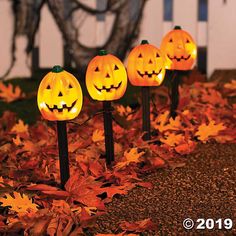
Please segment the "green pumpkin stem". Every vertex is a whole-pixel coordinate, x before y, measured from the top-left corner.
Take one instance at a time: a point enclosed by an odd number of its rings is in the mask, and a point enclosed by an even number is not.
[[[149,44],[148,40],[142,40],[141,43],[141,45],[145,44]]]
[[[174,28],[174,30],[181,30],[182,29],[181,26],[176,25]]]
[[[104,50],[99,50],[98,55],[101,56],[107,55],[107,51],[103,49]]]
[[[56,65],[52,68],[52,72],[57,73],[59,73],[63,71],[64,70],[61,66],[57,65]]]

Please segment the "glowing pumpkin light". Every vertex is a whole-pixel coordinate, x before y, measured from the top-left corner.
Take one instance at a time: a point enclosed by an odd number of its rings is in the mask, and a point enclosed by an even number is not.
[[[165,75],[165,70],[166,62],[161,51],[153,45],[149,44],[147,40],[142,40],[141,44],[135,47],[130,53],[128,57],[127,70],[130,83],[135,86],[142,86],[142,129],[144,133],[143,140],[150,140],[151,136],[150,113],[150,92],[149,90],[150,86],[159,86],[163,82]]]
[[[103,101],[110,101],[120,99],[124,94],[126,90],[127,86],[127,76],[125,68],[122,62],[116,57],[108,53],[104,50],[100,50],[99,55],[95,57],[89,62],[86,73],[86,83],[87,89],[90,95],[94,100]]]
[[[183,70],[183,71],[191,69],[195,61],[197,53],[197,50],[196,45],[193,39],[189,33],[185,31],[179,26],[175,26],[173,30],[166,34],[162,40],[160,48],[170,62],[170,69],[173,70]]]
[[[39,86],[37,100],[39,109],[43,117],[48,120],[53,121],[59,120],[57,121],[69,120],[73,119],[80,113],[82,106],[83,97],[81,88],[79,83],[75,77],[71,74],[62,69],[60,66],[54,66],[51,72],[48,73],[42,80]]]
[[[99,55],[95,57],[89,62],[86,73],[86,86],[88,91],[90,95],[94,100],[103,101],[103,111],[105,136],[106,158],[106,164],[110,165],[113,160],[114,162],[114,143],[113,139],[112,116],[112,112],[111,101],[116,100],[122,97],[126,91],[127,85],[127,76],[125,68],[122,62],[116,57],[108,53],[104,50],[100,50]]]
[[[171,91],[170,98],[171,102],[170,109],[170,117],[175,118],[177,114],[176,111],[178,107],[179,99],[179,85],[183,75],[187,71],[191,70],[196,58],[197,54],[196,44],[190,34],[182,29],[180,26],[175,26],[173,30],[166,34],[163,39],[161,45],[161,49],[165,55],[165,56],[169,62],[170,66],[168,69],[172,71],[170,79],[171,79]]]
[[[165,72],[165,61],[164,59],[161,51],[153,45],[149,44],[147,40],[142,40],[141,44],[135,47],[130,53],[128,57],[127,70],[130,83],[135,86],[159,86],[162,82],[164,80]]]
[[[79,114],[82,107],[82,101],[83,97],[81,88],[79,83],[75,77],[61,68],[60,66],[54,66],[51,72],[48,73],[42,80],[40,84],[38,89],[38,93],[37,97],[38,107],[43,117],[48,120],[53,121],[57,121],[57,134],[58,138],[59,160],[60,169],[61,187],[63,188],[70,176],[69,170],[68,147],[67,134],[66,125],[66,121],[73,119]]]

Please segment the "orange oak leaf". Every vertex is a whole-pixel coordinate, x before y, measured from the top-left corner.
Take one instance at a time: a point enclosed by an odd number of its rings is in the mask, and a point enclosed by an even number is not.
[[[174,130],[179,130],[182,126],[181,125],[180,116],[176,116],[174,120],[172,117],[169,119],[169,126],[167,126],[169,129]]]
[[[118,105],[117,104],[116,109],[118,112],[120,116],[125,116],[132,112],[132,110],[129,106],[125,107],[122,105]]]
[[[11,208],[11,210],[15,211],[18,213],[26,213],[30,211],[36,212],[38,209],[37,210],[37,205],[32,202],[32,198],[31,200],[27,195],[23,194],[22,195],[18,192],[13,192],[13,196],[12,196],[9,194],[5,194],[5,197],[0,198],[0,202],[3,204],[0,206],[10,206]]]
[[[8,103],[21,99],[25,97],[25,95],[21,90],[19,86],[16,86],[14,89],[13,86],[10,82],[8,85],[3,84],[5,83],[0,82],[0,97],[3,101]]]
[[[206,122],[199,126],[197,132],[195,134],[198,138],[198,140],[200,140],[205,143],[210,137],[214,137],[214,136],[218,135],[219,132],[226,129],[226,127],[222,124],[224,123],[215,124],[215,121],[213,120],[211,120],[207,126]]]
[[[23,124],[25,123],[20,119],[17,124],[16,124],[12,127],[11,132],[18,134],[23,133],[28,133],[29,126],[27,124]]]
[[[124,107],[123,105],[120,105],[116,106],[116,109],[120,117],[124,117],[122,118],[127,120],[125,121],[129,121],[133,119],[132,111],[131,107],[127,106],[128,107]],[[122,124],[124,122],[123,120]]]
[[[177,134],[177,135],[173,133],[168,133],[165,139],[164,138],[160,138],[160,141],[170,146],[174,146],[179,144],[184,141],[184,137],[183,134]]]
[[[152,123],[153,127],[161,132],[162,132],[166,130],[166,127],[165,126],[168,121],[169,115],[169,111],[165,111],[165,112],[159,115],[153,123],[153,125]]]
[[[181,118],[178,114],[174,120],[172,117],[169,119],[169,111],[164,112],[166,113],[160,115],[160,116],[156,118],[153,124],[154,128],[160,130],[158,131],[163,132],[169,130],[180,130],[182,127],[181,122]]]
[[[144,151],[140,152],[139,153],[137,148],[131,148],[129,151],[125,151],[124,155],[124,159],[120,162],[117,163],[114,168],[117,169],[121,169],[130,164],[131,163],[138,163],[142,161],[142,160],[139,158],[143,156],[144,152],[142,152]]]
[[[104,140],[104,131],[103,130],[99,130],[97,129],[93,132],[92,137],[92,141],[95,142],[99,142]]]

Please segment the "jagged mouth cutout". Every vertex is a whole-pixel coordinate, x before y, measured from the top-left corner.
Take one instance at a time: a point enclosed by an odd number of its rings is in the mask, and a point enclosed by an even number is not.
[[[104,91],[109,92],[111,92],[111,89],[117,89],[115,90],[119,89],[122,83],[121,81],[117,86],[111,85],[112,86],[108,88],[104,86],[100,89],[101,88],[99,88],[95,85],[94,85],[96,89],[100,92]]]
[[[157,76],[161,73],[162,69],[160,69],[159,72],[155,72],[154,69],[152,73],[148,73],[146,70],[145,73],[141,73],[140,71],[137,71],[140,76],[143,77],[145,75],[149,76],[148,77],[148,78],[152,78],[153,75]]]
[[[168,57],[170,60],[177,60],[178,62],[182,60],[186,60],[185,61],[189,59],[191,56],[192,55],[188,55],[187,57],[182,56],[180,57],[175,57],[177,56],[171,57],[169,54]]]
[[[58,108],[58,106],[56,105],[52,106],[54,107],[52,108],[46,103],[45,103],[48,109],[52,112],[55,110],[56,110],[60,113],[63,112],[63,109],[67,109],[69,113],[71,110],[75,105],[77,101],[76,99],[69,108],[65,103],[62,108]]]

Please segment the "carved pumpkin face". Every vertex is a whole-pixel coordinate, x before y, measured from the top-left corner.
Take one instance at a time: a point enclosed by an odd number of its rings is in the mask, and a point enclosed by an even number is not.
[[[136,46],[130,53],[128,57],[128,62],[127,67],[128,77],[132,85],[137,86],[159,86],[162,82],[164,78],[165,74],[165,63],[164,59],[160,50],[154,46],[150,44],[149,45],[147,40],[143,40],[141,44],[141,45]]]
[[[195,61],[197,52],[196,47],[196,45],[192,38],[190,34],[183,30],[178,26],[176,26],[173,30],[168,33],[165,36],[162,41],[161,45],[161,49],[168,59],[169,60],[171,61],[171,65],[170,69],[175,70],[190,70],[192,67]]]
[[[86,73],[86,84],[88,91],[90,95],[94,100],[103,101],[107,101],[116,100],[122,97],[126,91],[127,85],[127,76],[125,68],[122,62],[116,57],[110,54],[107,54],[105,50],[100,50],[99,55],[95,57],[89,62]]]
[[[82,107],[82,103],[83,97],[81,88],[79,83],[75,77],[71,74],[62,69],[60,66],[55,66],[42,80],[39,86],[37,100],[39,109],[41,113],[44,118],[51,121],[60,120],[60,121],[73,119],[79,114]]]

